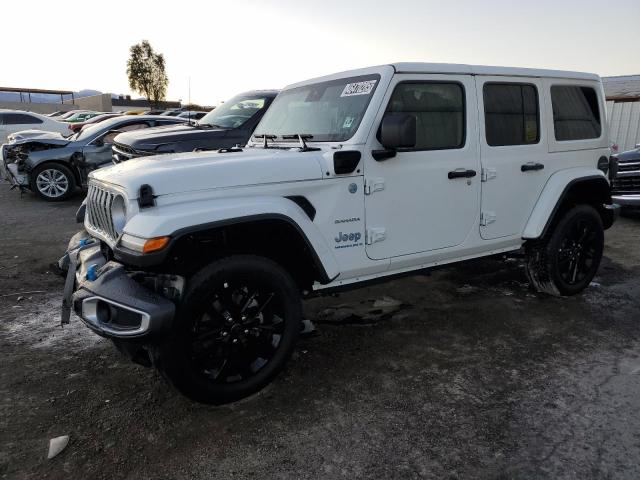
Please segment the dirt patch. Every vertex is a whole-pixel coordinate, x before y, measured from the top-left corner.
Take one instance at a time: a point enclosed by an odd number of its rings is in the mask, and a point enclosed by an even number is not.
[[[50,205],[0,186],[0,193],[0,294],[34,291],[44,292],[0,297],[0,477],[9,479],[128,478],[132,479],[291,478],[582,478],[636,478],[640,477],[640,327],[637,320],[640,303],[640,220],[624,219],[607,233],[606,258],[594,283],[583,295],[570,298],[551,298],[529,292],[520,262],[488,259],[436,271],[430,276],[415,276],[337,296],[306,301],[305,315],[317,325],[317,335],[302,340],[286,372],[260,394],[229,406],[214,408],[191,403],[170,389],[153,370],[137,366],[121,358],[110,342],[92,334],[75,318],[63,330],[57,322],[63,281],[47,267],[58,258],[76,228],[74,216],[79,201]],[[69,445],[52,460],[47,459],[50,438],[69,435]]]

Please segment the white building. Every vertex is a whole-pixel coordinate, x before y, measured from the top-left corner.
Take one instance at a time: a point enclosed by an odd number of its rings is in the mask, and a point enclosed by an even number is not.
[[[640,75],[630,75],[626,76],[604,77],[603,81],[607,103],[607,110],[610,127],[611,140],[619,146],[619,152],[630,150],[640,143]]]

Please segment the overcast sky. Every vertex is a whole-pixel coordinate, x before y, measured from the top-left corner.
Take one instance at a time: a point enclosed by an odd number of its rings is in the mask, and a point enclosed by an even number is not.
[[[130,46],[145,38],[166,58],[169,80],[168,99],[188,101],[188,80],[191,76],[191,101],[213,105],[244,90],[280,87],[307,78],[354,68],[398,61],[419,61],[550,68],[593,72],[604,76],[640,73],[640,0],[540,0],[525,2],[514,0],[385,0],[297,0],[171,1],[157,0],[61,1],[55,0],[20,2],[11,0],[2,3],[2,39],[0,43],[0,86],[81,90],[87,88],[116,93],[129,93],[125,69]]]

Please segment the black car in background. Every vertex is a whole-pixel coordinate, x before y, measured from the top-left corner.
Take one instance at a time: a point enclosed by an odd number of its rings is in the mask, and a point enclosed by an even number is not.
[[[614,155],[618,160],[618,173],[612,183],[612,198],[613,202],[621,205],[623,210],[640,209],[640,144],[637,144],[635,149],[624,152]]]
[[[123,161],[134,157],[199,150],[214,150],[246,144],[258,123],[279,92],[275,90],[262,90],[243,93],[232,98],[207,114],[198,121],[169,128],[155,129],[120,134],[114,139],[113,152],[115,161]]]

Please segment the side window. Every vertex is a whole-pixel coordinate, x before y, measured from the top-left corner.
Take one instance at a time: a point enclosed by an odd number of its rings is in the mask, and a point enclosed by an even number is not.
[[[4,124],[7,125],[37,124],[42,124],[43,122],[40,118],[34,117],[30,115],[17,113],[6,113],[5,116]]]
[[[149,127],[149,124],[142,122],[144,123],[138,123],[126,125],[118,128],[108,133],[104,136],[103,140],[105,144],[112,144],[116,136],[120,133],[141,129]]]
[[[386,112],[397,112],[413,114],[416,118],[417,134],[415,150],[455,149],[464,147],[465,141],[465,107],[463,86],[458,83],[436,83],[404,82],[397,85],[393,93]]]
[[[485,131],[487,144],[491,146],[524,145],[538,143],[540,138],[539,131],[539,111],[537,90],[534,85],[511,83],[488,83],[484,85],[483,91],[485,118]]]
[[[557,141],[578,140],[599,138],[601,133],[601,125],[597,94],[593,88],[587,87],[562,85],[564,86],[551,86],[551,94],[555,137]]]

